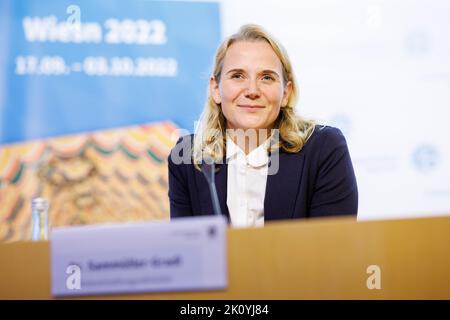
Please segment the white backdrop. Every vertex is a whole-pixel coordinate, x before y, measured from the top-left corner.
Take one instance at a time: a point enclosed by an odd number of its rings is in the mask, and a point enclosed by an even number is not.
[[[317,0],[313,1],[271,0],[222,0],[222,23],[224,37],[233,33],[244,23],[256,23],[262,25],[284,44],[293,62],[300,88],[299,112],[322,123],[339,127],[346,135],[357,176],[360,196],[359,220],[445,215],[450,213],[450,94],[450,1],[446,0],[392,0],[388,1],[366,0]]]

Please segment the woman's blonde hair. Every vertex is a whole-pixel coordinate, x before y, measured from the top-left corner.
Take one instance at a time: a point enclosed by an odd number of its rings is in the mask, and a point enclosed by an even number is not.
[[[284,152],[293,153],[300,151],[308,139],[313,133],[315,125],[314,121],[304,119],[295,114],[295,106],[297,102],[298,91],[297,84],[289,58],[284,48],[269,34],[260,26],[252,24],[248,24],[241,27],[238,32],[225,39],[216,52],[212,75],[218,84],[220,81],[223,64],[226,53],[229,47],[234,43],[240,41],[266,41],[272,48],[282,63],[283,69],[283,82],[285,86],[290,80],[292,84],[292,91],[289,97],[287,105],[281,108],[278,116],[276,120],[274,128],[279,130],[279,141],[270,146],[270,152],[280,147]],[[226,147],[226,121],[220,105],[216,104],[210,93],[208,95],[203,112],[200,118],[194,139],[193,156],[194,165],[199,169],[202,159],[208,158],[217,163],[221,163],[224,159]]]

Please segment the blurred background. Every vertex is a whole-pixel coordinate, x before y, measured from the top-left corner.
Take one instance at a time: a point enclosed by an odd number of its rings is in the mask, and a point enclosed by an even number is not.
[[[147,220],[165,220],[169,218],[166,158],[178,136],[192,131],[203,106],[215,50],[223,38],[237,31],[243,23],[261,24],[285,46],[293,63],[300,89],[300,100],[296,110],[302,115],[341,129],[347,138],[358,181],[360,199],[358,220],[420,217],[450,214],[450,41],[450,1],[400,0],[342,0],[290,1],[286,0],[160,1],[128,0],[62,1],[4,0],[0,2],[0,241],[28,240],[31,235],[31,199],[44,196],[50,203],[50,226],[54,226]]]

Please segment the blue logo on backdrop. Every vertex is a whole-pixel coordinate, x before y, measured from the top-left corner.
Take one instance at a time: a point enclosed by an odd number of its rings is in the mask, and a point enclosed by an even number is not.
[[[220,30],[219,7],[218,3],[162,1],[142,1],[80,0],[74,5],[69,1],[2,0],[0,4],[0,143],[6,143],[132,125],[157,121],[171,120],[181,127],[192,131],[204,103],[209,74],[215,50],[221,38]]]
[[[411,56],[422,56],[430,51],[431,43],[430,35],[426,32],[421,30],[412,31],[407,34],[405,38],[405,42],[406,50]]]
[[[439,153],[437,149],[433,145],[425,144],[426,145],[421,145],[416,148],[413,152],[412,159],[414,165],[418,171],[424,172],[428,172],[434,169],[437,165],[439,161]]]

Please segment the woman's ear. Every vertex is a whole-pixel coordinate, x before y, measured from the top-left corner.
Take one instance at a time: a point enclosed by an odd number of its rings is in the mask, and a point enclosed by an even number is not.
[[[284,88],[283,93],[283,97],[281,105],[281,107],[285,107],[288,104],[290,96],[292,92],[292,81],[288,81]]]
[[[219,83],[216,80],[214,76],[211,76],[210,81],[209,90],[210,88],[210,95],[213,99],[216,104],[220,105],[221,103],[221,99],[219,87]]]

